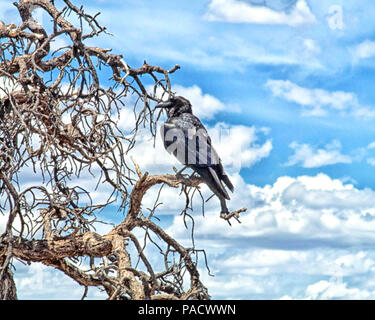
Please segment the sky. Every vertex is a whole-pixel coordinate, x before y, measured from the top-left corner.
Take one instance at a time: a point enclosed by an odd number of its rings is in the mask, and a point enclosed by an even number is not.
[[[202,265],[199,272],[213,299],[375,299],[375,167],[375,93],[373,81],[375,74],[375,2],[368,0],[220,0],[190,1],[99,0],[75,2],[83,5],[89,13],[102,12],[98,19],[114,35],[100,40],[100,45],[122,54],[131,67],[140,67],[143,61],[169,69],[178,64],[182,68],[171,76],[172,89],[192,102],[194,112],[206,126],[235,188],[228,209],[249,208],[241,217],[241,223],[230,226],[219,218],[219,202],[215,199],[209,200],[203,217],[198,208],[193,214],[195,221],[195,245],[206,250],[212,277]],[[19,264],[16,279],[19,298],[58,299],[80,298],[84,290],[56,271],[38,264],[27,266]],[[187,230],[179,214],[184,202],[174,190],[166,189],[161,196],[162,204],[157,213],[166,231],[185,244],[189,244],[191,230]],[[173,165],[178,165],[163,149],[159,140],[149,153],[150,138],[145,134],[139,137],[133,154],[142,170],[153,173],[170,172]],[[10,23],[14,10],[9,1],[0,0],[0,19]],[[155,198],[158,190],[152,190],[143,201],[146,208]],[[97,289],[89,289],[89,299],[104,297]],[[131,127],[132,121],[123,117],[120,124],[125,129]],[[121,221],[107,212],[103,217],[114,223]],[[203,193],[209,196],[209,191],[203,188]],[[88,178],[83,184],[91,184]]]

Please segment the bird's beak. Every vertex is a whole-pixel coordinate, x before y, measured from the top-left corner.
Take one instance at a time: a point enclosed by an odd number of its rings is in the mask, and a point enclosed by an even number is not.
[[[155,108],[171,108],[173,105],[171,101],[167,101],[165,102],[161,102],[156,105]]]

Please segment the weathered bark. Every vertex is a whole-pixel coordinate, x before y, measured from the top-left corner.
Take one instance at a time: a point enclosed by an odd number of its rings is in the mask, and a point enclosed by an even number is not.
[[[17,292],[16,287],[13,276],[13,272],[10,270],[9,265],[4,265],[6,259],[5,257],[0,255],[0,266],[4,266],[0,269],[0,300],[17,300]]]

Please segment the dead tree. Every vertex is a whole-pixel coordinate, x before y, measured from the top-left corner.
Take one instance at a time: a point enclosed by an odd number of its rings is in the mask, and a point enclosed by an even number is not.
[[[20,25],[0,23],[0,89],[3,97],[0,102],[0,214],[7,218],[5,229],[0,238],[0,298],[5,299],[17,299],[12,268],[14,258],[27,263],[39,262],[57,269],[84,287],[84,298],[89,286],[101,287],[107,294],[109,299],[209,299],[209,294],[200,279],[196,259],[205,252],[182,246],[151,219],[158,202],[147,212],[142,206],[142,199],[152,186],[180,188],[186,198],[186,206],[181,212],[187,214],[193,194],[198,194],[201,181],[196,175],[189,178],[172,174],[155,175],[143,174],[134,161],[129,161],[128,152],[134,147],[139,129],[146,127],[151,137],[155,137],[159,115],[152,108],[153,101],[161,101],[156,95],[157,89],[168,95],[171,91],[170,75],[180,68],[178,64],[169,70],[145,63],[139,68],[131,68],[121,56],[108,49],[87,45],[90,40],[108,35],[106,28],[100,25],[96,15],[90,15],[67,0],[57,1],[49,0],[20,0],[14,4],[22,20]],[[71,181],[95,170],[101,174],[92,177],[97,185],[106,185],[110,190],[110,196],[101,203],[92,202],[89,192]],[[94,227],[102,210],[116,207],[124,214],[124,220],[105,235],[96,234]],[[119,113],[129,95],[136,96],[133,108],[136,121],[131,134],[124,134],[114,119]],[[26,184],[21,172],[26,167],[40,175],[41,183],[34,185]],[[161,263],[153,266],[145,250],[149,245],[157,249]],[[47,26],[35,20],[32,14],[36,7],[42,9]],[[58,39],[63,39],[64,45],[52,51],[52,44]]]

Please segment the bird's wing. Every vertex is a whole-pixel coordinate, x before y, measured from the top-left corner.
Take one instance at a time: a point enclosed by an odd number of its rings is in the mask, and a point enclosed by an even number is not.
[[[209,167],[219,165],[221,161],[216,151],[211,143],[211,139],[204,127],[197,118],[193,116],[193,118],[173,118],[162,125],[161,132],[165,147],[169,153],[173,153],[181,163],[188,165],[194,165],[200,167]]]
[[[181,163],[189,166],[194,169],[197,173],[201,175],[215,193],[221,194],[224,198],[229,199],[229,196],[222,183],[223,181],[233,193],[234,188],[223,168],[221,161],[216,151],[212,145],[211,140],[206,130],[199,120],[199,119],[192,115],[188,116],[169,119],[170,120],[161,127],[162,136],[166,150],[174,155]]]

